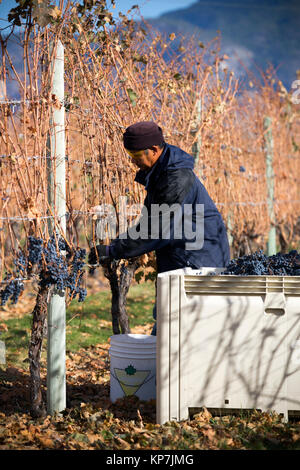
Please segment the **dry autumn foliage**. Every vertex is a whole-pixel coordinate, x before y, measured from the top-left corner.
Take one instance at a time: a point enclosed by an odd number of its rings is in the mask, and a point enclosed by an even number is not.
[[[271,75],[266,74],[260,83],[251,77],[251,88],[242,88],[235,76],[226,67],[227,56],[221,56],[218,41],[199,48],[196,40],[181,38],[180,45],[174,46],[175,35],[166,38],[146,25],[140,28],[124,15],[116,26],[111,24],[109,12],[103,14],[99,27],[95,28],[93,10],[80,11],[69,3],[61,1],[59,9],[52,9],[45,25],[42,11],[36,10],[36,23],[27,22],[23,32],[9,37],[22,60],[16,63],[5,36],[1,34],[0,104],[0,281],[13,270],[13,256],[24,244],[29,234],[47,239],[49,235],[48,218],[51,213],[47,193],[47,167],[53,164],[53,155],[48,153],[49,120],[53,107],[64,105],[66,114],[67,192],[67,238],[70,245],[86,247],[95,240],[95,222],[90,211],[93,206],[109,203],[118,210],[119,196],[126,196],[129,204],[142,204],[144,192],[133,180],[135,172],[122,146],[122,132],[127,125],[140,120],[153,120],[162,126],[166,140],[195,155],[196,165],[195,170],[219,208],[232,237],[233,256],[265,246],[270,220],[266,202],[267,188],[266,177],[264,116],[271,117],[274,144],[275,210],[279,241],[283,250],[299,244],[299,125],[299,107],[292,102],[290,93]],[[121,424],[117,424],[117,441],[109,426],[107,437],[92,437],[93,443],[74,437],[68,445],[78,448],[109,446],[113,448],[140,445],[170,446],[184,438],[183,431],[178,439],[170,429],[157,441],[147,437],[144,445],[137,437],[124,438]],[[51,93],[51,62],[58,39],[65,45],[65,103],[59,103]],[[131,263],[121,262],[106,273],[112,285],[118,285],[117,296],[121,305],[126,297],[126,290],[141,260]],[[45,432],[34,431],[38,437],[35,443],[23,433],[24,441],[45,449],[49,443],[48,430],[57,429],[50,419]],[[215,428],[207,427],[201,435],[200,445],[217,442],[220,436]],[[225,435],[226,446],[244,446],[245,442]],[[83,426],[71,428],[69,434],[91,432]],[[125,267],[128,275],[123,284],[123,295],[120,295],[121,277]],[[4,402],[17,404],[13,390],[11,403],[4,390]],[[8,103],[14,96],[18,97],[19,104]],[[67,445],[59,438],[54,447]],[[92,416],[95,410],[86,408],[86,413]],[[20,425],[12,422],[12,433]],[[14,445],[12,441],[1,441],[5,445]],[[194,445],[198,438],[197,432],[192,439]]]
[[[271,117],[274,145],[275,199],[276,224],[283,249],[298,243],[299,183],[299,110],[282,84],[267,74],[261,84],[251,79],[251,87],[243,90],[238,81],[226,67],[226,56],[220,56],[218,40],[199,49],[196,40],[182,40],[179,47],[173,45],[175,38],[171,36],[167,39],[149,27],[139,28],[124,16],[113,28],[108,24],[97,31],[88,28],[89,14],[78,16],[78,12],[66,4],[56,21],[42,28],[36,23],[18,37],[14,35],[9,39],[16,42],[15,50],[25,59],[17,67],[8,51],[4,35],[1,40],[2,47],[0,124],[1,186],[0,210],[1,224],[1,277],[11,269],[11,256],[29,233],[48,238],[48,220],[44,218],[51,214],[47,198],[47,141],[51,108],[56,105],[56,97],[50,94],[51,69],[48,65],[52,56],[50,42],[61,39],[65,47],[65,98],[66,120],[68,238],[70,243],[85,245],[93,240],[94,232],[90,209],[95,205],[110,203],[118,210],[119,196],[126,196],[129,205],[143,203],[144,192],[134,180],[135,169],[129,161],[122,144],[122,132],[127,125],[140,120],[153,120],[162,126],[167,141],[193,154],[198,141],[198,151],[195,170],[205,185],[220,210],[233,238],[234,255],[265,245],[270,223],[266,199],[267,194],[263,120],[265,116]],[[4,104],[13,89],[20,99],[21,105]],[[10,217],[32,218],[30,220],[14,220]]]

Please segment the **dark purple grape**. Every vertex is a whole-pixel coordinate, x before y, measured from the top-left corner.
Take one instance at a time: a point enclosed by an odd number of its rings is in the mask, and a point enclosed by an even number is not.
[[[43,287],[48,287],[55,286],[59,291],[69,290],[69,295],[74,298],[78,295],[78,301],[83,302],[87,294],[86,289],[82,287],[83,278],[86,253],[86,249],[77,248],[72,250],[63,238],[53,234],[48,241],[30,236],[28,238],[27,248],[26,252],[19,250],[14,261],[16,268],[14,273],[14,277],[30,277],[32,266],[35,266],[35,271],[39,276],[39,285]],[[7,274],[5,280],[5,285],[0,291],[0,302],[2,306],[10,299],[15,304],[18,300],[20,295],[24,289],[24,285],[22,281],[18,279],[13,279],[11,274]]]
[[[300,256],[296,250],[292,250],[288,254],[278,253],[269,257],[264,254],[262,250],[260,250],[250,255],[246,255],[236,259],[231,260],[225,271],[221,274],[244,275],[266,275],[289,276],[299,275],[300,260]]]
[[[16,280],[10,280],[6,285],[4,289],[0,290],[0,295],[1,307],[2,305],[3,307],[10,298],[13,304],[17,303],[18,300],[20,295],[23,291],[24,289],[24,285],[22,281]]]
[[[28,250],[29,254],[28,255],[28,259],[32,265],[40,262],[43,249],[43,240],[39,238],[36,238],[32,236],[28,236]]]

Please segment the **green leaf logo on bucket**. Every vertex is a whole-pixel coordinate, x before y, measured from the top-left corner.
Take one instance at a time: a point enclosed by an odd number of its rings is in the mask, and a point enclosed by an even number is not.
[[[136,373],[136,369],[131,365],[129,365],[125,370],[128,375],[134,375]]]

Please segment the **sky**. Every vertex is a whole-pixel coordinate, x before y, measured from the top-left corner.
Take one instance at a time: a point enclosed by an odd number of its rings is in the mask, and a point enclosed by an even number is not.
[[[116,0],[116,5],[115,12],[117,13],[120,11],[124,12],[128,10],[133,4],[138,4],[142,15],[146,18],[152,18],[157,17],[164,13],[182,8],[186,8],[196,2],[196,0]]]
[[[186,8],[196,2],[196,0],[116,0],[116,8],[112,11],[114,12],[114,16],[118,17],[118,13],[121,12],[125,13],[134,5],[139,5],[140,10],[142,15],[146,18],[154,18],[159,16],[164,13],[182,8]],[[11,8],[15,6],[15,0],[3,0],[0,4],[0,29],[8,25],[8,23],[2,20],[7,20],[7,16]],[[110,0],[108,0],[108,5],[110,5]]]

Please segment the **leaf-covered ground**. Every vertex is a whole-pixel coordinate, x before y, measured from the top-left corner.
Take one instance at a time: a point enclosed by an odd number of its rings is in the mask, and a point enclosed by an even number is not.
[[[141,402],[135,397],[121,399],[113,404],[109,400],[110,386],[109,358],[108,353],[109,344],[99,344],[67,355],[67,408],[61,416],[48,417],[33,420],[29,413],[29,374],[22,369],[14,368],[0,369],[0,449],[54,449],[85,450],[96,449],[123,450],[136,449],[169,450],[194,449],[300,449],[300,423],[283,423],[277,414],[257,413],[246,416],[232,416],[214,417],[205,409],[193,416],[191,420],[180,422],[169,422],[162,425],[155,424],[155,401]],[[150,325],[134,331],[149,333]],[[46,371],[44,367],[43,372],[43,384],[45,397]]]

